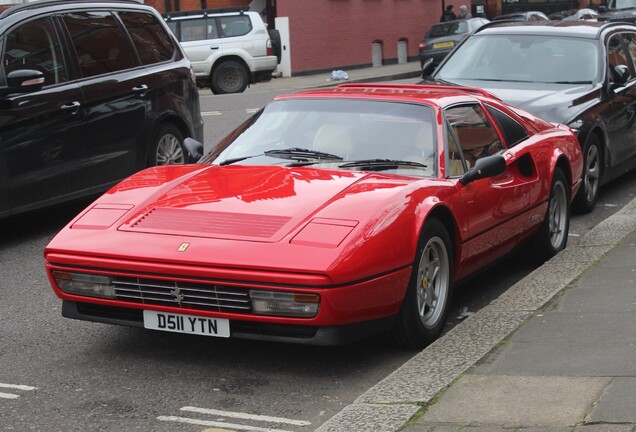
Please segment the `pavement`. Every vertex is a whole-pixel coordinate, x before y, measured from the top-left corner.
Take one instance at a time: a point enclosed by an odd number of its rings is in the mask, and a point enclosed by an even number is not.
[[[518,282],[490,304],[467,318],[318,428],[319,432],[361,431],[384,432],[496,432],[501,431],[548,432],[636,432],[636,198],[631,203],[599,224],[562,252]],[[265,85],[299,89],[349,82],[387,81],[418,76],[419,62],[348,71],[349,80],[328,83],[329,74],[274,79]]]

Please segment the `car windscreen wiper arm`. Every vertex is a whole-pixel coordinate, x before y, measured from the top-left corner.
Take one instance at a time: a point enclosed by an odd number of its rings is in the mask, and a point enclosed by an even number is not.
[[[405,167],[426,168],[428,166],[419,162],[403,160],[383,159],[368,159],[366,160],[361,160],[344,163],[339,165],[339,168],[356,168],[358,167],[366,169],[364,170],[378,171],[390,169],[394,169],[400,167]]]
[[[324,160],[322,159],[331,160],[344,160],[340,156],[329,153],[302,148],[294,147],[293,148],[270,150],[264,152],[264,155],[278,158],[294,160],[308,160],[313,159]]]
[[[297,161],[301,161],[306,162],[310,160],[336,160],[340,161],[344,159],[338,155],[307,149],[294,147],[295,148],[268,150],[262,153],[240,157],[226,159],[218,164],[220,166],[228,165],[251,158],[262,156],[266,156]]]

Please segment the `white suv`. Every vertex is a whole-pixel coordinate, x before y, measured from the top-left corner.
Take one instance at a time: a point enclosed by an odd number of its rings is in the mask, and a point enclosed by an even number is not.
[[[280,60],[280,36],[276,30],[268,30],[260,15],[256,12],[237,10],[231,11],[205,10],[173,13],[165,17],[167,23],[179,41],[190,60],[194,69],[199,87],[210,87],[215,94],[234,93],[243,92],[250,83],[270,79]]]

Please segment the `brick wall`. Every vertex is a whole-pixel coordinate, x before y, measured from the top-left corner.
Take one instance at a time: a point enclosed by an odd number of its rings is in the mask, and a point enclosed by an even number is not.
[[[277,0],[277,17],[289,17],[291,61],[292,75],[338,68],[345,69],[355,67],[368,66],[372,64],[372,44],[379,41],[382,45],[382,64],[398,62],[398,40],[406,40],[408,57],[412,60],[418,56],[418,44],[426,30],[432,24],[438,22],[441,14],[441,0]],[[456,9],[462,4],[471,4],[467,1],[455,3]]]

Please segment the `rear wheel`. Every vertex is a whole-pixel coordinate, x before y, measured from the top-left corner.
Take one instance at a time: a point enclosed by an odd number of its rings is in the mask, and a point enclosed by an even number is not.
[[[598,198],[599,192],[602,169],[601,148],[601,144],[599,138],[595,135],[591,135],[586,142],[584,149],[584,163],[582,179],[582,185],[574,199],[573,206],[574,210],[579,213],[588,213],[592,211]]]
[[[181,164],[185,163],[185,155],[183,143],[184,139],[182,134],[177,127],[171,124],[165,124],[160,127],[153,140],[149,155],[148,166],[172,164]]]
[[[533,254],[536,260],[541,263],[549,259],[565,248],[567,243],[568,237],[570,217],[570,211],[567,179],[560,168],[556,168],[554,172],[551,187],[548,203],[548,208],[540,231],[533,241]]]
[[[403,302],[393,334],[394,340],[402,346],[410,348],[422,348],[437,339],[441,333],[445,324],[449,309],[452,291],[452,269],[453,255],[450,237],[444,225],[438,219],[429,219],[425,224],[422,231],[410,281]]]
[[[215,68],[212,74],[212,80],[211,85],[212,89],[215,94],[242,93],[247,88],[248,82],[248,72],[244,66],[240,62],[233,60],[226,60]]]

